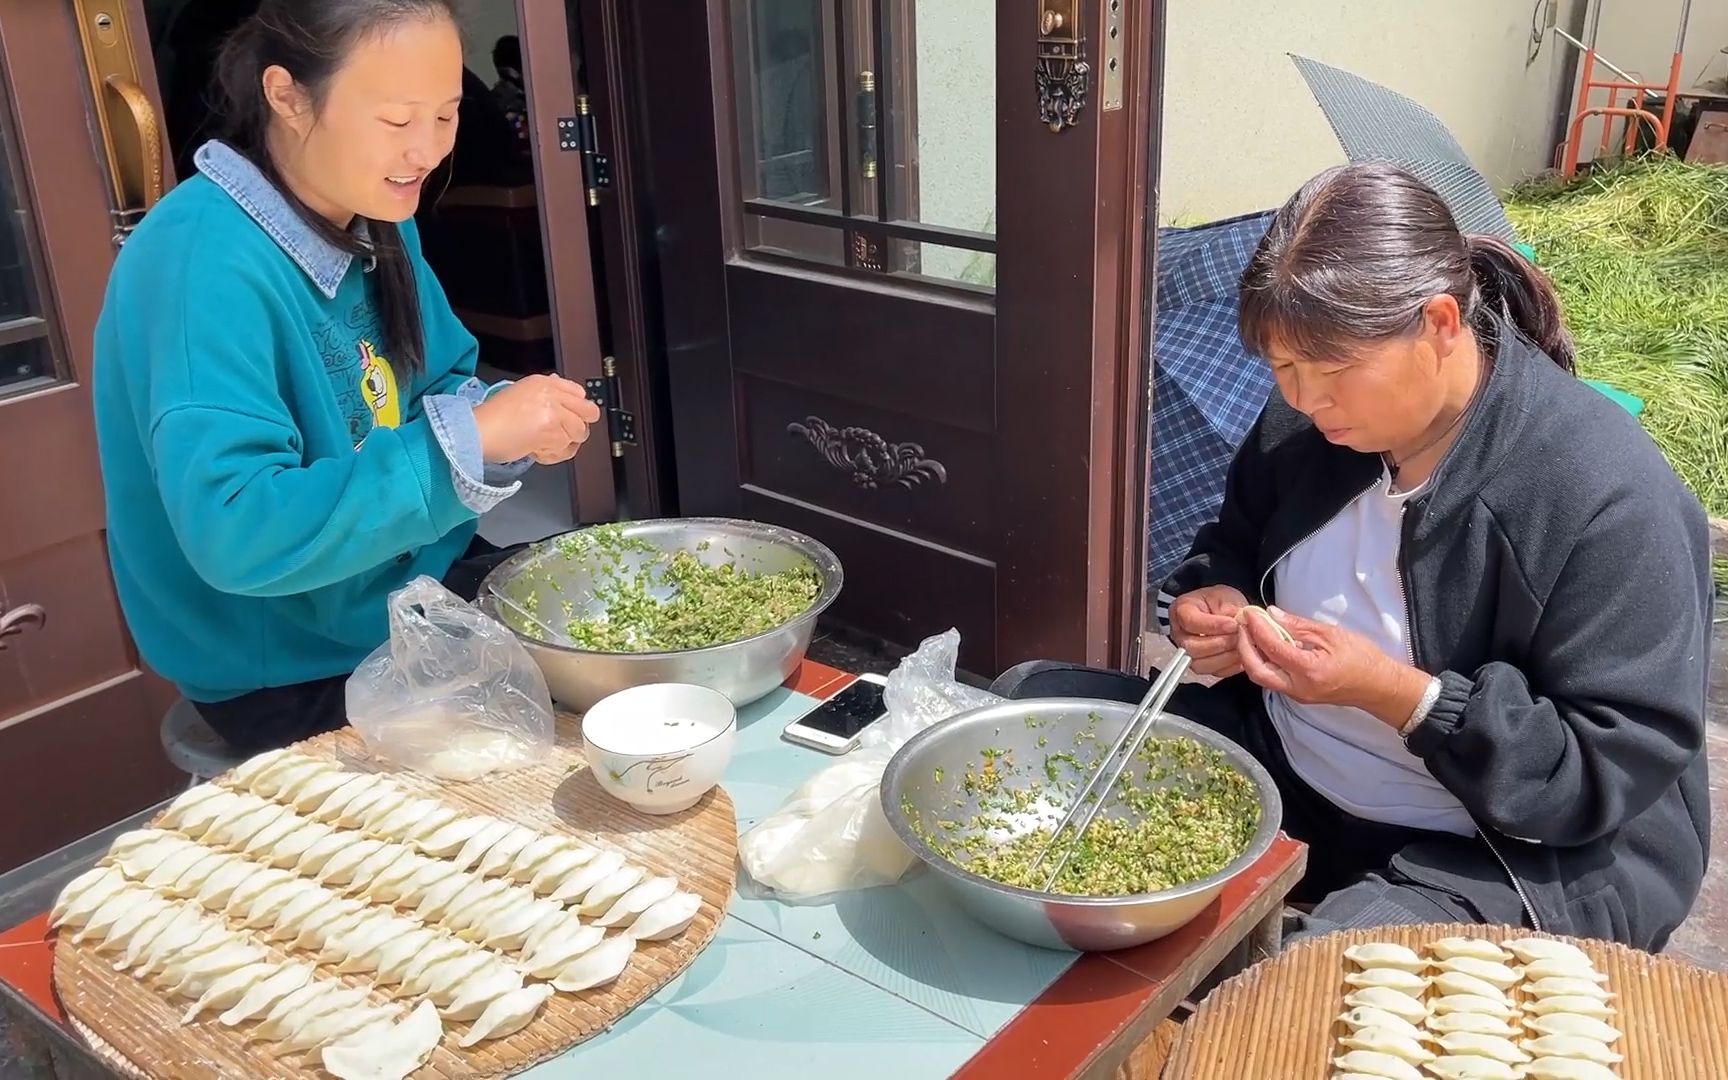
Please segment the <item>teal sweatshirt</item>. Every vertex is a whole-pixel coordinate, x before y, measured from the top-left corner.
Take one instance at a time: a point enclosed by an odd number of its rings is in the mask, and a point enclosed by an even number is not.
[[[443,576],[471,543],[479,513],[515,491],[511,467],[491,471],[481,464],[471,406],[487,392],[474,378],[475,340],[459,323],[423,258],[412,222],[402,227],[418,280],[427,363],[411,380],[391,365],[366,265],[317,237],[246,160],[223,144],[209,144],[198,155],[200,174],[181,184],[152,210],[118,255],[96,334],[93,396],[108,511],[110,557],[121,605],[144,660],[195,701],[222,701],[249,691],[347,674],[387,637],[386,596],[417,575]]]

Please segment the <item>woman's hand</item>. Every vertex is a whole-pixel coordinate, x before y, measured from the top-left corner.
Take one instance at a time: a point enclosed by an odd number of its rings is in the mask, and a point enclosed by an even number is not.
[[[1196,674],[1221,678],[1233,676],[1244,671],[1238,655],[1239,629],[1236,615],[1249,604],[1247,598],[1235,588],[1218,585],[1197,589],[1177,597],[1170,607],[1171,640],[1189,653],[1193,660],[1190,670]]]
[[[474,417],[479,430],[483,460],[489,464],[500,464],[530,457],[540,464],[556,464],[570,459],[588,436],[589,425],[600,421],[599,407],[588,399],[580,384],[552,375],[530,375],[502,389],[474,407]]]
[[[1299,703],[1347,706],[1365,710],[1393,728],[1401,728],[1417,707],[1432,677],[1414,667],[1395,660],[1364,635],[1333,625],[1308,620],[1271,608],[1266,615],[1250,611],[1239,612],[1238,651],[1243,670],[1256,685],[1281,693]],[[1269,620],[1276,620],[1294,639],[1287,642]]]

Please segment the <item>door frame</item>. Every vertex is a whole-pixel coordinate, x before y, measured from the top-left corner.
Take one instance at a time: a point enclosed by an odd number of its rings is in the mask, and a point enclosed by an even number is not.
[[[998,187],[999,243],[1014,254],[998,260],[995,300],[998,430],[1037,432],[1040,436],[1006,444],[998,461],[1005,472],[1028,477],[1026,488],[998,496],[1003,520],[1028,519],[1041,507],[1052,527],[1024,537],[997,563],[996,612],[999,662],[1041,657],[1126,667],[1136,665],[1142,630],[1150,401],[1149,328],[1162,92],[1164,0],[1124,5],[1124,106],[1106,112],[1097,74],[1078,126],[1064,132],[1021,136],[1030,126],[1042,129],[1034,83],[1039,5],[1035,0],[999,0],[997,22],[998,126],[998,175],[1015,179]],[[657,21],[650,42],[632,13],[622,12],[607,27],[634,70],[634,105],[655,120],[632,128],[650,201],[644,237],[676,232],[679,242],[653,251],[669,377],[697,389],[670,401],[667,415],[682,437],[672,451],[680,508],[683,513],[726,513],[727,507],[692,504],[689,492],[723,486],[738,464],[712,447],[738,445],[740,418],[731,402],[726,265],[736,257],[732,156],[736,151],[734,100],[724,80],[710,80],[729,33],[725,0],[707,0],[705,21]],[[1085,0],[1084,13],[1095,73],[1112,0]],[[712,150],[717,167],[668,168],[695,145]],[[1086,449],[1058,460],[1047,451],[1052,442]],[[1088,522],[1083,533],[1059,527],[1076,516]],[[1048,274],[1051,265],[1080,268],[1073,276]],[[870,287],[889,291],[906,288],[886,280]],[[619,11],[618,0],[586,0]]]

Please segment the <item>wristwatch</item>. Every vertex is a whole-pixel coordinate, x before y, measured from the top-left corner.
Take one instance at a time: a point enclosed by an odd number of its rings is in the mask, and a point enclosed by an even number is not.
[[[1399,736],[1407,741],[1425,720],[1439,698],[1443,685],[1439,677],[1430,680],[1414,710],[1398,731]]]

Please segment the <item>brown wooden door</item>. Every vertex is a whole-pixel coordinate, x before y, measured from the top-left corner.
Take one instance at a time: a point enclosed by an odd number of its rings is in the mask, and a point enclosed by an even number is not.
[[[818,537],[840,554],[848,577],[836,617],[901,644],[958,625],[969,669],[988,672],[1033,655],[1121,663],[1135,634],[1142,469],[1133,453],[1146,400],[1139,300],[1152,108],[1152,20],[1161,5],[1095,0],[712,0],[641,13],[637,4],[612,11],[635,39],[641,159],[662,302],[680,512],[739,515],[779,522]],[[1090,73],[1071,74],[1075,32]],[[1079,93],[1085,102],[1071,115],[1060,107]]]
[[[86,64],[70,4],[0,0],[0,143],[0,478],[0,705],[0,872],[158,800],[184,781],[162,756],[157,727],[173,692],[142,669],[121,617],[107,564],[103,502],[89,392],[93,330],[114,251],[113,191],[106,164],[110,137],[134,154],[133,180],[150,172],[136,156],[140,139],[93,120]],[[148,118],[154,87],[133,84],[111,102],[115,110]]]

